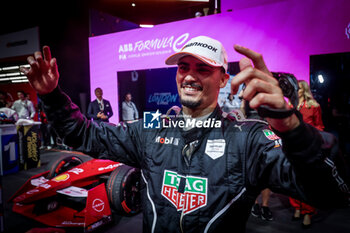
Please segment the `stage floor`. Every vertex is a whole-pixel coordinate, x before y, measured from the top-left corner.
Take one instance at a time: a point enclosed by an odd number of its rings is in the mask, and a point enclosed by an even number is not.
[[[247,233],[300,233],[304,232],[311,233],[346,233],[350,232],[350,208],[345,208],[327,212],[323,211],[319,211],[313,218],[313,223],[311,228],[304,230],[301,226],[301,222],[296,222],[292,221],[293,209],[290,205],[287,197],[282,195],[273,193],[270,199],[270,208],[273,214],[274,221],[265,221],[261,219],[250,216],[247,225]],[[2,180],[3,184],[4,212],[4,222],[5,232],[12,233],[23,233],[35,227],[46,227],[34,221],[21,216],[11,211],[12,205],[6,202],[10,197],[28,178],[38,173],[46,170],[45,166],[52,158],[60,153],[73,153],[68,151],[50,150],[41,150],[41,167],[4,176]],[[142,213],[132,217],[128,217],[116,215],[113,216],[114,223],[96,232],[115,233],[138,233],[142,232]],[[67,232],[78,232],[75,230],[67,230]]]

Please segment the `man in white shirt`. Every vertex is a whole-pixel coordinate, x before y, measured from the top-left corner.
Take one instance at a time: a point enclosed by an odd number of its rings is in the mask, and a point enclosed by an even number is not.
[[[230,93],[225,101],[224,101],[222,109],[224,112],[228,112],[228,113],[232,111],[232,110],[239,109],[240,109],[240,101],[239,101],[236,99],[235,99],[234,95]]]
[[[132,100],[132,96],[131,93],[127,93],[125,96],[125,100],[122,103],[122,120],[125,121],[130,121],[135,120],[139,118],[138,111],[135,104],[130,100]]]
[[[18,91],[17,93],[18,99],[13,103],[12,108],[14,110],[17,112],[19,120],[20,119],[33,119],[35,115],[36,112],[33,104],[31,101],[26,99],[26,94],[22,91]]]

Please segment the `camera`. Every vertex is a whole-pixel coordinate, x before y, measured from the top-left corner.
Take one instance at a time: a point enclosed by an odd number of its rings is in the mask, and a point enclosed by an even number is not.
[[[289,99],[290,103],[293,105],[293,109],[273,109],[267,106],[263,105],[262,105],[257,109],[259,116],[264,118],[266,117],[279,119],[288,117],[294,113],[297,105],[298,105],[298,88],[299,90],[298,82],[296,78],[293,74],[280,72],[272,72],[273,77],[277,79],[279,83],[279,85],[282,90],[284,96]]]
[[[272,72],[273,77],[277,79],[279,83],[279,85],[282,90],[284,96],[288,98],[293,106],[294,107],[296,107],[298,104],[298,88],[299,90],[298,82],[296,78],[293,74],[280,72]]]

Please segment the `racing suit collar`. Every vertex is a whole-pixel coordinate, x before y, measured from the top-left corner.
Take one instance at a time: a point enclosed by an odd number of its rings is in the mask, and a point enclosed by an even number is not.
[[[185,144],[192,142],[196,140],[199,140],[213,128],[199,128],[195,127],[189,130],[180,129],[181,134],[185,141]],[[206,118],[209,119],[211,118],[219,120],[222,112],[219,106],[220,105],[217,105],[213,112]],[[184,120],[183,115],[183,110],[181,110],[179,120]]]

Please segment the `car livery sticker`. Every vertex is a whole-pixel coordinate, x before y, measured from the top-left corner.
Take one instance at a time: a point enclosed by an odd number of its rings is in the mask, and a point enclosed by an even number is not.
[[[268,138],[270,140],[277,140],[281,138],[279,137],[272,131],[268,129],[264,129],[263,132],[267,139]]]
[[[31,195],[40,191],[37,189],[33,189],[28,191],[27,190],[26,194]]]
[[[175,172],[169,170],[165,170],[164,173],[162,188],[162,195],[176,207],[178,211],[183,211],[183,214],[187,214],[194,211],[207,205],[207,188],[208,182],[207,178],[192,176],[183,176],[179,175]],[[179,192],[180,179],[185,179],[185,185],[183,193]]]
[[[77,226],[84,226],[84,223],[82,222],[78,222],[68,221],[64,221],[60,224],[64,225]]]
[[[114,163],[116,164],[111,164],[105,167],[100,167],[99,166],[98,171],[109,170],[113,170],[118,167],[124,164],[120,163]]]
[[[99,212],[103,211],[105,203],[100,199],[97,198],[93,200],[92,207],[95,211]]]
[[[80,168],[74,168],[70,170],[67,172],[73,173],[77,175],[78,175],[84,172],[84,170]]]
[[[38,186],[45,183],[49,181],[49,180],[42,176],[41,177],[34,179],[30,181],[31,183],[31,185],[36,186]]]
[[[72,186],[59,190],[57,190],[57,193],[60,193],[68,196],[75,197],[87,197],[88,195],[88,191],[85,189],[79,187]]]

